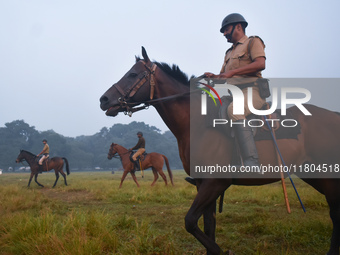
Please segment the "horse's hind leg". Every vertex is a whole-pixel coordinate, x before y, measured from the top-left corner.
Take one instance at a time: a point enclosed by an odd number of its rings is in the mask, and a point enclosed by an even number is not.
[[[338,192],[335,192],[330,196],[325,195],[330,208],[330,215],[333,225],[333,229],[331,241],[330,249],[327,254],[328,255],[339,255],[340,239],[340,196],[338,189],[336,189]]]
[[[161,168],[158,172],[161,176],[163,179],[165,183],[166,186],[167,184],[167,179],[165,174],[164,173],[162,169]]]
[[[35,174],[35,182],[41,187],[45,187],[37,181],[38,174],[39,173]]]
[[[340,237],[340,208],[338,204],[337,206],[331,207],[330,205],[330,216],[332,220],[333,224],[333,229],[331,241],[330,249],[327,254],[328,255],[339,255]]]
[[[154,175],[154,179],[151,185],[151,186],[155,186],[154,185],[158,179],[159,177],[157,172],[155,168],[153,167],[152,166],[152,171]]]
[[[52,188],[54,188],[56,185],[59,178],[59,173],[56,169],[55,171],[56,179],[54,184]]]
[[[63,176],[65,185],[67,186],[66,174],[62,171],[64,170],[62,170],[61,169],[60,174]]]

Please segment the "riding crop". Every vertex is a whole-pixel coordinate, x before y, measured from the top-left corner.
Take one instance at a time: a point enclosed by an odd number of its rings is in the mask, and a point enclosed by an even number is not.
[[[267,120],[267,118],[264,114],[264,118],[270,131],[272,138],[276,148],[276,150],[279,155],[279,157],[281,161],[285,168],[287,168],[282,156],[275,138],[275,136],[272,129]],[[290,180],[293,187],[298,198],[302,208],[305,213],[306,211],[306,210],[299,195],[294,183],[288,170],[287,173],[287,174]],[[283,174],[282,171],[281,173]],[[286,198],[286,193],[285,196]],[[288,208],[287,209],[288,211]]]

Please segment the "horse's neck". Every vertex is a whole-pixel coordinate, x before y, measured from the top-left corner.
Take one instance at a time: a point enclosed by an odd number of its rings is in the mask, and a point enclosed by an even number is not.
[[[118,145],[116,145],[117,149],[117,150],[118,155],[122,158],[125,157],[123,156],[128,154],[128,150],[122,146]]]
[[[190,120],[190,99],[189,95],[183,95],[173,99],[156,104],[154,106],[166,125],[167,125],[171,132],[175,135],[178,140],[180,137],[188,135]],[[175,82],[171,79],[167,78],[157,82],[157,98],[165,98],[169,96],[176,95],[180,95],[189,92],[190,88],[183,85],[178,82]]]
[[[36,156],[30,153],[25,151],[24,153],[25,153],[24,157],[25,159],[28,163],[30,165],[35,163],[35,159],[37,158]]]

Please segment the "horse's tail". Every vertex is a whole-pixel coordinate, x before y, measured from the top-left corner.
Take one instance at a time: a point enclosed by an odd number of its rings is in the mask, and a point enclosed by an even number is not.
[[[174,186],[173,179],[173,175],[171,170],[169,164],[168,158],[164,155],[162,155],[165,161],[168,172],[172,185]]]
[[[71,174],[70,173],[68,160],[64,157],[62,159],[65,161],[66,165],[66,167],[67,175]]]

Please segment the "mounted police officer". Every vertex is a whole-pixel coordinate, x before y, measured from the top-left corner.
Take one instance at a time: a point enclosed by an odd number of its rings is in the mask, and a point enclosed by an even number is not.
[[[137,143],[134,147],[129,149],[130,150],[137,150],[135,154],[132,157],[133,160],[136,166],[137,170],[139,170],[140,169],[139,164],[137,160],[137,157],[141,155],[145,152],[145,138],[143,137],[143,133],[139,131],[138,133],[137,131],[137,135],[139,139]]]
[[[223,19],[220,31],[232,45],[226,52],[221,70],[219,75],[208,72],[205,73],[205,77],[217,79],[226,79],[228,84],[232,84],[238,87],[242,90],[244,97],[244,115],[233,115],[233,103],[230,103],[227,110],[228,117],[232,122],[235,135],[239,145],[242,156],[244,166],[254,166],[257,171],[260,171],[259,166],[258,155],[251,127],[247,125],[246,118],[251,113],[248,106],[248,88],[252,86],[252,101],[254,109],[261,109],[265,102],[265,98],[269,96],[269,91],[267,79],[262,79],[261,71],[265,69],[265,64],[266,58],[264,50],[265,46],[261,38],[257,36],[247,37],[245,31],[248,23],[242,15],[237,13],[233,13],[228,15]],[[190,177],[184,178],[190,183],[196,185],[195,180]]]
[[[40,159],[38,164],[39,166],[38,172],[41,173],[43,172],[43,165],[42,165],[45,159],[47,159],[49,156],[49,144],[48,146],[47,141],[45,138],[43,141],[44,146],[42,151],[37,155],[39,157],[41,154],[42,156]]]
[[[207,78],[226,79],[228,84],[232,84],[240,88],[244,95],[244,115],[233,115],[233,103],[230,104],[227,110],[228,116],[233,123],[233,128],[240,147],[240,151],[243,158],[243,164],[246,166],[259,166],[258,155],[253,136],[251,127],[247,126],[246,117],[251,113],[248,106],[248,88],[252,86],[252,102],[255,109],[261,109],[265,102],[265,98],[270,95],[262,95],[262,85],[268,86],[268,83],[264,84],[263,81],[268,82],[262,78],[261,71],[265,69],[265,63],[266,59],[264,50],[265,46],[262,40],[257,36],[246,37],[245,30],[248,24],[244,17],[237,13],[232,13],[225,17],[222,23],[220,31],[226,37],[227,41],[233,44],[226,52],[223,65],[220,74],[216,75],[208,72],[204,74]]]

